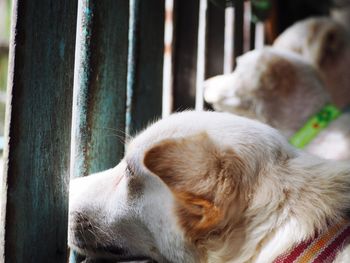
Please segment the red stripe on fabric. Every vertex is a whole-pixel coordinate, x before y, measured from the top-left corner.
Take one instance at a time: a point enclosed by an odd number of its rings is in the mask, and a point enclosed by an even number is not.
[[[350,236],[347,236],[345,240],[343,242],[341,246],[341,247],[338,248],[332,252],[330,256],[326,259],[324,263],[332,263],[338,254],[339,253],[343,250],[346,245],[350,243]]]
[[[308,246],[312,243],[314,239],[311,239],[310,241],[304,242],[293,248],[292,247],[292,251],[290,251],[286,254],[280,256],[272,262],[275,263],[293,263]]]
[[[343,244],[345,239],[350,235],[350,226],[349,224],[345,230],[328,246],[322,251],[322,253],[311,263],[320,263],[324,262],[328,257],[329,261],[330,259],[334,260],[336,254],[333,253],[337,248],[342,247]]]
[[[330,256],[321,263],[332,263],[334,260],[336,256],[339,251],[334,251],[332,252],[331,252]]]

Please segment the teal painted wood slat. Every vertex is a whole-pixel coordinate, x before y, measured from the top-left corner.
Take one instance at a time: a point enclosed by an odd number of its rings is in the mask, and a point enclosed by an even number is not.
[[[127,132],[132,134],[144,127],[151,121],[161,116],[162,106],[162,86],[163,64],[164,38],[164,24],[165,0],[130,0],[130,24],[129,39],[130,43],[129,52],[128,84],[127,115],[126,123],[127,127]]]
[[[123,155],[124,151],[125,130],[126,92],[128,47],[129,0],[108,0],[102,1],[80,0],[78,4],[78,16],[74,92],[74,100],[72,138],[72,177],[84,176],[113,167],[119,162]],[[74,253],[70,254],[70,262],[80,262],[81,258]]]
[[[103,1],[81,0],[78,7],[78,17],[74,93],[73,130],[72,140],[74,144],[72,148],[72,177],[83,176],[115,166],[123,156],[125,127],[126,88],[127,72],[129,4],[129,0],[107,0]]]
[[[77,2],[68,0],[34,0],[30,1],[18,0],[13,2],[13,18],[8,87],[11,102],[7,104],[5,154],[5,167],[2,185],[1,232],[2,249],[0,261],[10,263],[37,262],[64,263],[67,258],[67,238],[68,192],[71,122],[71,112],[73,88],[73,74]]]

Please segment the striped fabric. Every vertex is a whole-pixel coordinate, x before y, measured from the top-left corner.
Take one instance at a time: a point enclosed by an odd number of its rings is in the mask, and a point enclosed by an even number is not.
[[[327,231],[319,235],[314,238],[299,244],[289,251],[281,255],[272,262],[274,263],[331,263],[335,258],[338,252],[342,250],[342,248],[350,242],[350,222],[342,222],[331,226],[327,230]]]

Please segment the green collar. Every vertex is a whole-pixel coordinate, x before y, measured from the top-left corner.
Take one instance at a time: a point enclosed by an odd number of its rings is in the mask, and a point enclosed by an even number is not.
[[[342,112],[336,106],[331,104],[327,104],[326,106],[322,108],[319,112],[310,118],[303,127],[292,136],[289,140],[291,144],[298,148],[304,148],[308,144],[324,129],[334,120],[341,115]]]

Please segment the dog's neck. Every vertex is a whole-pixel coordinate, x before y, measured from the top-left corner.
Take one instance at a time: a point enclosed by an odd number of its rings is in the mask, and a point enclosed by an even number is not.
[[[303,154],[289,161],[286,168],[271,174],[270,182],[265,182],[273,192],[262,192],[256,204],[260,204],[262,209],[268,211],[274,211],[267,216],[270,227],[279,226],[273,231],[266,229],[265,236],[260,242],[261,249],[257,251],[256,262],[272,262],[274,258],[294,245],[313,236],[316,232],[327,228],[327,223],[340,220],[346,216],[346,212],[350,207],[350,164],[331,161],[325,161],[306,154]]]
[[[350,207],[350,164],[322,160],[305,154],[289,161],[285,166],[272,172],[267,169],[269,174],[261,177],[261,181],[256,189],[259,189],[254,196],[250,206],[246,213],[247,223],[242,229],[241,235],[244,236],[244,245],[240,247],[240,252],[228,262],[254,262],[265,263],[272,262],[275,258],[295,245],[314,236],[317,231],[327,228],[327,223],[343,219]]]
[[[337,257],[339,252],[349,245],[350,237],[350,223],[349,219],[338,222],[330,222],[326,229],[318,232],[315,236],[297,244],[277,257],[273,262],[274,263],[303,262],[333,262]],[[336,262],[342,262],[345,260],[340,261],[337,258]]]
[[[309,90],[306,95],[304,90],[297,90],[293,96],[274,101],[274,100],[259,107],[257,111],[257,118],[279,130],[288,138],[305,125],[309,118],[316,114],[327,104],[331,102],[329,95],[320,87],[319,89]],[[285,105],[293,105],[292,107],[288,107]]]
[[[289,139],[291,144],[298,148],[303,148],[316,138],[316,136],[332,122],[336,119],[341,115],[341,111],[335,106],[328,103],[324,108],[306,122],[304,126]]]

